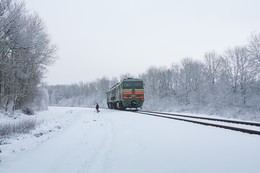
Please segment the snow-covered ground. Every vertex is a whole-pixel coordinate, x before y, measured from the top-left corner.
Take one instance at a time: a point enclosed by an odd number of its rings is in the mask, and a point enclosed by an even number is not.
[[[260,173],[260,136],[247,134],[218,128],[210,127],[172,120],[153,117],[127,112],[102,109],[100,113],[96,114],[93,109],[83,108],[64,108],[50,107],[48,111],[42,112],[37,115],[36,119],[42,122],[37,129],[26,135],[17,135],[4,141],[4,145],[0,145],[1,152],[0,157],[1,161],[0,166],[0,173],[28,173],[32,172],[43,173],[89,173],[142,173],[146,172],[153,173],[170,173],[174,172],[183,173],[228,173],[232,172],[241,173]]]

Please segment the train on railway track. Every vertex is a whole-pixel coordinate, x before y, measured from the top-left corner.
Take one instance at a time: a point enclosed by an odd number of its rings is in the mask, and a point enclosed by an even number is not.
[[[107,102],[108,108],[113,109],[119,109],[124,110],[128,108],[133,108],[137,109],[143,106],[144,100],[144,85],[143,80],[134,78],[127,78],[125,79],[111,87],[106,93],[107,97]]]

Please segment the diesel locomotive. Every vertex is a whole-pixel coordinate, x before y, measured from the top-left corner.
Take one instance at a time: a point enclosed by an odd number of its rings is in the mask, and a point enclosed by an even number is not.
[[[128,79],[124,79],[119,83],[118,83],[113,86],[106,92],[107,98],[107,104],[110,109],[119,109],[124,110],[127,108],[136,108],[142,107],[144,100],[144,84],[142,80],[140,79],[130,78],[126,78]]]

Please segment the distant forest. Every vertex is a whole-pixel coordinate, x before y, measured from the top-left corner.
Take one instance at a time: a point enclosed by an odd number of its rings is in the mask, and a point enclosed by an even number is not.
[[[54,62],[55,59],[56,45],[51,43],[49,36],[43,23],[38,15],[29,13],[26,9],[25,4],[21,1],[5,0],[0,3],[0,111],[13,113],[16,110],[29,109],[38,110],[47,109],[47,105],[64,106],[78,106],[93,107],[97,102],[102,106],[106,106],[106,91],[113,85],[126,77],[135,77],[143,79],[145,84],[145,100],[143,109],[150,110],[177,111],[182,111],[222,115],[233,117],[239,116],[243,118],[256,119],[260,119],[260,34],[252,34],[246,44],[228,49],[222,53],[218,53],[214,51],[205,53],[203,62],[193,58],[185,58],[178,64],[174,64],[170,67],[151,67],[144,73],[137,76],[132,76],[131,73],[122,75],[121,79],[104,77],[91,82],[68,85],[42,86],[42,82],[47,66]]]
[[[144,109],[149,110],[182,111],[222,115],[233,117],[239,117],[247,119],[260,119],[260,38],[260,34],[252,34],[249,41],[246,45],[227,49],[224,53],[220,54],[214,51],[205,53],[204,62],[191,58],[184,58],[180,64],[174,64],[170,67],[152,67],[144,73],[137,76],[133,76],[130,74],[122,75],[121,79],[126,77],[135,77],[143,79],[145,84],[145,96]],[[93,82],[87,83],[82,83],[70,85],[63,85],[49,86],[48,90],[50,98],[50,105],[67,106],[80,106],[93,107],[97,102],[106,107],[106,92],[109,88],[120,80],[115,78],[110,80],[106,77]]]

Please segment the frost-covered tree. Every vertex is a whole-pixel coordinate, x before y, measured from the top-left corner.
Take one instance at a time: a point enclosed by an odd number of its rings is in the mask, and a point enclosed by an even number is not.
[[[191,102],[195,103],[200,102],[202,102],[202,88],[203,82],[204,66],[201,62],[193,60],[194,59],[188,58],[186,58],[182,60],[180,74],[180,84],[182,89],[180,92],[182,96],[182,99],[185,104],[190,104]]]
[[[254,73],[255,72],[258,79],[259,81],[260,77],[260,34],[253,34],[251,37],[251,38],[247,47],[248,52],[249,56],[249,57],[251,64],[250,63],[251,67],[254,69]]]
[[[25,7],[25,3],[21,1],[18,2],[10,0],[1,0],[0,3],[0,72],[0,96],[1,94],[0,103],[1,107],[8,111],[14,111],[15,109],[19,109],[28,104],[37,94],[37,87],[40,83],[46,68],[49,64],[53,62],[56,46],[51,44],[50,39],[47,33],[44,25],[40,18],[37,14],[32,14],[28,13]]]

